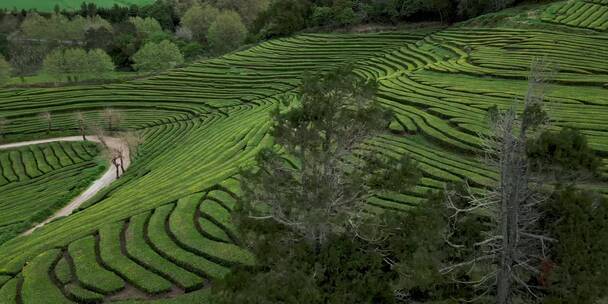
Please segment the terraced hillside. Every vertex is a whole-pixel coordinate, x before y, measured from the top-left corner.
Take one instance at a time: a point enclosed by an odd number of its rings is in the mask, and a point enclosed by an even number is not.
[[[555,23],[575,27],[584,28],[601,31],[608,31],[608,1],[602,0],[570,0],[557,3],[546,10],[542,18],[543,21]]]
[[[266,42],[248,50],[205,61],[152,78],[114,85],[23,90],[11,89],[0,91],[0,115],[8,119],[9,139],[42,134],[47,127],[38,114],[47,110],[53,113],[55,128],[66,133],[77,133],[76,110],[84,112],[88,120],[103,123],[102,110],[107,107],[121,110],[124,120],[121,127],[138,130],[145,139],[131,167],[121,179],[82,207],[80,212],[52,223],[26,237],[18,237],[0,246],[0,303],[94,303],[114,301],[131,304],[138,299],[171,303],[205,303],[207,287],[237,264],[254,265],[253,256],[244,249],[230,220],[230,212],[240,194],[238,170],[252,165],[258,149],[274,144],[268,135],[269,113],[282,95],[294,93],[304,72],[325,70],[347,61],[355,61],[359,76],[377,79],[380,84],[378,100],[397,114],[392,130],[360,147],[393,156],[409,154],[418,161],[424,174],[419,184],[406,195],[380,193],[370,201],[370,209],[379,213],[386,209],[403,210],[421,202],[425,191],[442,188],[445,183],[467,178],[474,187],[483,187],[495,182],[497,175],[478,162],[480,143],[477,134],[488,132],[485,120],[487,109],[495,105],[504,110],[525,94],[529,63],[538,56],[559,64],[560,71],[547,94],[547,106],[554,128],[574,127],[586,134],[593,148],[605,158],[602,171],[608,175],[608,35],[599,31],[584,33],[560,32],[560,25],[553,30],[451,27],[453,28],[365,34],[309,34]],[[607,186],[587,185],[608,195]]]
[[[99,153],[98,147],[91,143],[75,143],[56,142],[48,144],[44,144],[12,149],[0,150],[0,211],[0,244],[30,227],[32,222],[42,220],[49,216],[53,210],[60,208],[81,191],[104,170],[104,165],[100,165],[100,161],[97,157]]]

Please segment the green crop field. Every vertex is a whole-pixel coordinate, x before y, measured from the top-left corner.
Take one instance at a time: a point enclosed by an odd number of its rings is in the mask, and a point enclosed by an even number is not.
[[[492,106],[507,109],[525,95],[529,67],[534,57],[543,57],[560,67],[546,95],[546,106],[554,129],[574,127],[586,135],[593,149],[603,158],[602,177],[608,179],[608,35],[606,28],[608,15],[588,5],[607,7],[606,0],[557,2],[544,8],[539,27],[523,28],[454,26],[450,27],[361,34],[305,34],[265,42],[249,49],[200,62],[159,75],[118,84],[31,89],[0,89],[0,116],[10,121],[6,128],[8,141],[45,136],[46,126],[39,113],[52,111],[55,128],[65,135],[78,135],[78,124],[72,113],[82,111],[90,122],[101,122],[103,108],[112,107],[123,113],[122,127],[140,131],[144,140],[127,174],[82,206],[77,213],[49,224],[26,237],[15,237],[0,245],[0,303],[136,303],[151,299],[150,303],[208,303],[208,288],[214,280],[224,277],[234,265],[255,265],[254,256],[243,248],[229,215],[241,195],[239,169],[253,165],[258,149],[274,145],[268,133],[270,112],[284,94],[294,94],[304,72],[327,70],[346,62],[354,62],[358,76],[379,80],[378,101],[397,115],[389,131],[360,147],[391,156],[412,155],[424,173],[418,185],[405,194],[379,193],[369,201],[369,211],[404,210],[422,202],[426,191],[442,189],[445,183],[468,179],[471,186],[480,189],[496,181],[498,175],[478,161],[481,154],[480,134],[487,134],[486,112]],[[26,206],[5,197],[4,186],[74,166],[44,157],[45,147],[33,147],[1,155],[3,174],[0,178],[0,209],[24,214]],[[608,196],[606,184],[585,185]],[[11,224],[0,212],[0,227]],[[11,161],[5,172],[5,158]],[[33,159],[47,159],[34,165]]]
[[[53,211],[62,207],[72,198],[76,196],[94,179],[98,177],[106,167],[97,159],[99,150],[95,144],[89,143],[76,143],[56,142],[48,144],[36,145],[8,150],[0,150],[0,211],[0,244],[27,229],[35,222],[47,218]]]
[[[99,7],[110,7],[114,5],[127,6],[132,4],[143,5],[149,4],[155,2],[152,0],[89,0],[85,1],[79,0],[5,0],[0,2],[0,9],[11,9],[15,8],[20,10],[23,9],[27,10],[34,9],[40,12],[52,12],[57,4],[61,9],[70,10],[75,10],[80,9],[82,2],[94,3]]]
[[[571,0],[559,2],[550,7],[545,12],[542,18],[543,21],[556,23],[570,26],[597,30],[604,31],[608,31],[608,1],[602,0]]]

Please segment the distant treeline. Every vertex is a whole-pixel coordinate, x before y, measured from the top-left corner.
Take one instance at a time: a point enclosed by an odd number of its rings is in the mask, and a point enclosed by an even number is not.
[[[189,61],[210,56],[216,56],[235,50],[245,44],[293,34],[306,30],[348,28],[364,24],[396,24],[406,22],[433,21],[447,24],[506,8],[518,4],[522,0],[158,0],[148,5],[100,7],[93,3],[82,3],[80,9],[69,11],[57,5],[52,13],[21,10],[0,10],[0,59],[9,61],[12,75],[21,77],[33,75],[40,71],[47,56],[57,48],[82,48],[86,51],[99,49],[108,54],[118,70],[149,69],[159,71]],[[170,59],[171,65],[163,64],[154,58]],[[136,63],[137,59],[145,59],[146,63]],[[163,41],[165,48],[158,47]]]
[[[164,30],[173,30],[180,26],[181,18],[188,8],[197,4],[208,4],[218,7],[228,7],[235,10],[252,6],[249,2],[257,2],[256,6],[267,8],[250,17],[254,21],[250,32],[254,38],[267,38],[283,35],[288,35],[307,28],[321,26],[328,27],[341,27],[367,23],[380,23],[391,24],[412,21],[439,21],[449,23],[465,20],[486,13],[506,8],[525,1],[523,0],[158,0],[152,4],[141,6],[134,4],[127,6],[98,7],[96,4],[83,2],[80,9],[75,11],[68,11],[57,6],[54,12],[70,18],[79,15],[83,17],[92,17],[97,15],[112,23],[124,22],[130,17],[151,17],[159,21]],[[28,14],[27,10],[11,11],[0,9],[0,21],[7,13],[22,20]],[[533,2],[549,2],[552,0],[533,0]],[[39,13],[48,17],[54,13]]]

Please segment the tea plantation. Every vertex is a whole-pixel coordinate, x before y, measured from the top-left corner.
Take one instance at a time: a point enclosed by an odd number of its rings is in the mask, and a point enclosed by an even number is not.
[[[55,142],[52,143],[5,150],[0,150],[0,167],[1,171],[0,182],[0,204],[2,212],[0,216],[0,244],[29,228],[34,223],[45,219],[51,215],[53,211],[62,207],[73,197],[77,195],[87,187],[92,181],[98,177],[106,167],[98,157],[99,148],[95,145],[90,143],[71,143]]]
[[[445,183],[467,178],[472,186],[482,188],[497,179],[497,173],[485,168],[479,160],[481,149],[479,134],[487,134],[486,110],[494,106],[506,110],[525,94],[529,67],[534,57],[544,57],[559,68],[545,98],[553,128],[573,127],[585,134],[594,150],[603,157],[602,176],[608,177],[608,4],[605,0],[559,2],[544,7],[528,27],[473,27],[465,24],[452,27],[358,34],[305,34],[266,42],[251,48],[145,79],[118,84],[41,89],[0,89],[0,116],[9,119],[7,139],[14,140],[44,136],[47,123],[40,118],[40,112],[53,112],[55,129],[62,135],[78,135],[78,125],[73,112],[82,111],[89,121],[102,122],[105,107],[117,108],[124,114],[121,127],[140,131],[144,140],[126,174],[70,216],[51,223],[27,236],[14,238],[0,245],[0,303],[139,303],[207,303],[209,285],[226,275],[234,265],[255,265],[254,256],[243,248],[229,215],[240,195],[239,169],[251,166],[258,149],[274,145],[268,134],[269,114],[283,94],[293,94],[304,72],[326,70],[346,62],[355,62],[357,75],[379,80],[378,101],[396,114],[391,130],[360,147],[391,156],[412,155],[424,173],[419,185],[406,194],[380,193],[368,202],[370,211],[403,210],[421,202],[427,190],[442,189]],[[27,198],[34,192],[57,190],[71,178],[78,179],[79,168],[92,166],[90,146],[79,144],[53,144],[0,153],[2,172],[0,179],[0,229],[31,219],[24,215],[56,206],[52,200],[35,203]],[[608,196],[607,184],[588,184],[592,188]],[[64,176],[63,182],[46,177],[50,174]]]

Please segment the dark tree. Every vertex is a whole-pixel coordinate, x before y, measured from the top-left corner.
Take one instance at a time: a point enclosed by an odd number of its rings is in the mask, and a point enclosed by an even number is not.
[[[290,35],[307,27],[312,12],[311,3],[307,0],[286,0],[284,1],[276,1],[272,2],[269,8],[259,16],[254,25],[254,29],[262,39],[280,36]]]
[[[113,42],[109,47],[108,53],[112,58],[118,69],[130,69],[133,62],[131,58],[141,46],[142,42],[138,37],[136,27],[130,22],[121,22],[113,26],[114,32],[114,37]]]
[[[544,287],[548,289],[548,295],[543,303],[552,304],[581,303],[601,303],[597,301],[608,296],[608,276],[604,275],[608,272],[608,202],[605,197],[593,193],[568,187],[556,193],[551,201],[546,205],[547,211],[546,224],[554,237],[560,240],[553,245],[553,260],[546,260],[539,279]]]
[[[550,131],[546,131],[536,138],[528,142],[526,146],[528,156],[537,169],[545,171],[553,171],[556,178],[559,180],[573,179],[573,174],[579,175],[587,173],[592,175],[596,175],[601,164],[600,160],[589,146],[585,137],[579,131],[568,128],[564,128],[558,132]]]
[[[392,117],[391,113],[380,107],[374,99],[377,83],[367,80],[362,80],[353,74],[349,65],[326,74],[304,76],[299,99],[284,102],[285,108],[278,108],[273,114],[275,123],[271,133],[277,144],[285,150],[284,155],[272,149],[263,149],[258,157],[260,170],[243,174],[248,181],[244,183],[245,209],[252,217],[275,221],[290,228],[296,239],[303,238],[318,248],[329,238],[346,230],[356,231],[359,237],[374,238],[366,230],[366,221],[375,219],[365,212],[366,201],[377,191],[404,191],[417,180],[416,167],[408,157],[394,159],[367,149],[362,144],[387,129]],[[295,167],[284,158],[294,158]]]
[[[96,49],[101,49],[107,52],[111,50],[111,46],[114,38],[114,34],[104,27],[98,28],[91,28],[85,32],[85,45],[87,50]]]
[[[243,173],[243,199],[239,205],[237,216],[243,242],[257,255],[259,268],[244,268],[237,271],[215,289],[219,303],[393,303],[396,298],[393,282],[399,274],[391,270],[410,258],[410,251],[386,245],[383,241],[405,224],[405,219],[396,215],[390,218],[369,212],[366,201],[378,191],[405,191],[417,182],[419,174],[416,165],[407,157],[394,159],[370,150],[365,143],[386,130],[393,116],[375,103],[376,82],[356,78],[349,65],[325,74],[305,75],[297,99],[286,98],[273,114],[274,124],[271,133],[277,144],[277,149],[263,149],[258,156],[258,169]],[[431,228],[445,226],[440,221],[424,223],[425,228],[440,238],[428,237],[429,243],[420,244],[420,250],[436,251],[433,244],[442,244],[441,234]],[[398,252],[399,257],[388,258],[387,252]],[[430,259],[420,268],[429,267]],[[440,273],[433,268],[435,277]],[[423,231],[421,225],[416,231]]]
[[[7,38],[7,35],[0,33],[0,57],[8,57],[9,53],[9,42]]]
[[[98,8],[96,4],[92,2],[88,3],[87,2],[83,2],[80,7],[80,9],[78,12],[79,15],[83,17],[92,17],[98,15]]]
[[[131,8],[115,4],[110,8],[98,8],[97,13],[103,18],[114,24],[114,23],[118,23],[122,22],[127,21],[129,16],[135,16],[130,14],[130,9]]]
[[[174,31],[175,27],[179,24],[179,18],[176,14],[172,1],[162,0],[158,0],[153,3],[149,5],[145,6],[141,8],[140,15],[142,18],[149,17],[156,19],[164,30]]]
[[[13,73],[21,79],[23,83],[25,80],[25,76],[32,75],[40,69],[45,56],[49,50],[49,46],[45,44],[30,43],[25,41],[12,41],[9,51],[10,63],[13,68]]]

